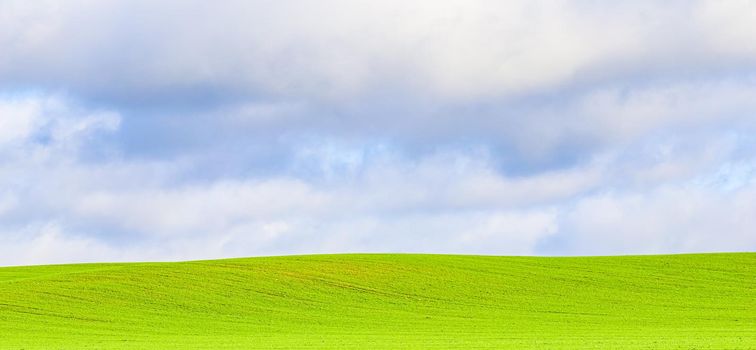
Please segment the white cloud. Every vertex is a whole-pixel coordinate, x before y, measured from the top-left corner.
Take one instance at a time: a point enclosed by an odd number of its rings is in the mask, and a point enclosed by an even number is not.
[[[686,185],[666,186],[640,193],[607,193],[586,198],[579,201],[573,210],[566,213],[562,229],[568,232],[572,254],[639,254],[732,251],[751,251],[756,245],[756,235],[752,234],[756,226],[756,220],[752,214],[756,208],[756,189],[752,184],[735,192],[721,192],[716,189]]]
[[[0,265],[20,265],[71,262],[117,261],[123,259],[123,252],[91,238],[74,236],[62,231],[60,227],[54,222],[32,224],[15,231],[0,230]]]
[[[82,135],[89,133],[93,130],[114,130],[118,128],[121,118],[115,113],[107,111],[84,111],[68,104],[63,98],[54,96],[44,96],[26,95],[0,99],[0,152],[7,150],[16,146],[29,146],[36,142],[50,145],[71,147],[73,142],[78,142]],[[41,140],[34,140],[35,136]]]
[[[228,1],[220,5],[200,2],[92,1],[45,2],[5,1],[2,13],[0,45],[6,49],[0,64],[0,75],[15,81],[54,82],[85,90],[106,89],[112,93],[149,94],[159,89],[204,86],[247,92],[338,98],[388,84],[455,98],[465,98],[527,92],[589,79],[607,79],[649,66],[684,67],[706,66],[717,68],[722,58],[748,62],[756,56],[753,2],[699,2],[677,3],[637,2],[630,4],[570,2],[407,1],[328,1],[315,3],[304,1],[268,2]]]
[[[299,181],[273,180],[259,183],[253,182],[224,182],[214,183],[208,186],[194,186],[172,189],[152,188],[124,191],[113,190],[80,194],[71,203],[74,214],[83,218],[90,218],[112,225],[117,225],[126,230],[161,235],[188,235],[223,231],[240,222],[276,220],[281,217],[292,217],[317,215],[329,207],[328,196],[317,192]]]
[[[0,115],[0,144],[10,142],[19,139],[26,138],[30,132],[34,129],[34,123],[33,116],[36,116],[35,106],[19,104],[7,105],[8,104],[0,106]]]

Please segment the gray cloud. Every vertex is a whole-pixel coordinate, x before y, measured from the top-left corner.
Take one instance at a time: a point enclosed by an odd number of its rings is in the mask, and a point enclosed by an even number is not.
[[[305,1],[271,2],[227,1],[222,6],[195,1],[170,1],[158,3],[143,1],[107,1],[39,2],[5,1],[1,42],[5,50],[0,72],[6,82],[68,88],[84,94],[98,95],[116,100],[171,102],[170,94],[230,96],[286,96],[337,101],[386,87],[458,100],[526,93],[599,79],[604,80],[641,72],[668,74],[729,69],[735,64],[748,67],[756,52],[753,43],[756,36],[750,3],[685,2],[675,3],[638,2],[631,4],[600,4],[585,2],[556,2],[535,4],[528,2],[386,2],[334,1],[314,3]]]
[[[4,1],[0,41],[5,53],[0,60],[0,87],[6,90],[31,89],[64,92],[83,103],[118,110],[123,117],[121,144],[125,153],[143,156],[175,157],[181,152],[196,153],[221,144],[223,154],[242,142],[247,147],[243,157],[257,159],[255,167],[273,166],[270,160],[285,158],[289,148],[280,140],[304,137],[371,137],[399,142],[409,153],[472,141],[496,149],[509,171],[569,166],[608,143],[642,135],[656,128],[699,121],[706,116],[731,120],[733,114],[754,110],[748,98],[754,89],[756,28],[747,2],[724,4],[713,2],[602,4],[576,1],[533,4],[529,2],[370,2],[338,1],[313,3],[304,1],[272,2],[227,1],[221,6],[194,1],[167,2],[123,1],[22,2]]]

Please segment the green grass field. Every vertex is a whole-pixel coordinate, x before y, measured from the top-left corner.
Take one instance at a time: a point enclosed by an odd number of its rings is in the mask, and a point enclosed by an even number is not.
[[[756,349],[756,253],[566,258],[420,255],[320,255],[167,263],[91,264],[0,268],[0,349],[232,349],[269,348],[456,349]]]

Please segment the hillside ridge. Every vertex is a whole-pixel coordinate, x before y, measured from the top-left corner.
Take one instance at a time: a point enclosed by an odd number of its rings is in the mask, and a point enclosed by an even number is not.
[[[136,349],[169,348],[200,349],[271,348],[400,348],[413,349],[526,348],[741,349],[756,349],[756,253],[713,253],[701,254],[574,257],[532,257],[405,254],[335,254],[240,258],[175,262],[109,263],[0,267],[0,334],[0,349]]]

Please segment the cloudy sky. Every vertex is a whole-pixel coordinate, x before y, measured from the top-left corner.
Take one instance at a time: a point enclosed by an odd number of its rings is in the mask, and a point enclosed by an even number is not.
[[[756,250],[756,2],[750,1],[328,1],[50,1],[0,0],[0,265],[97,261],[175,260],[262,255],[351,252],[406,252],[523,255],[601,255]]]

